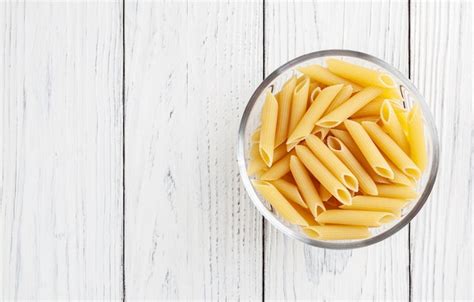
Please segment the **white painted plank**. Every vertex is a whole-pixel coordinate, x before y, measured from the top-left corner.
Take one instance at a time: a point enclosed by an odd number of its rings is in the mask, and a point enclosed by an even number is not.
[[[408,227],[404,229],[389,239],[370,247],[348,251],[335,251],[309,247],[285,237],[267,223],[265,227],[265,297],[271,300],[275,299],[296,300],[300,299],[323,300],[344,299],[348,300],[369,299],[373,300],[392,299],[407,300],[409,293],[408,282],[409,278]],[[342,48],[363,51],[384,59],[408,75],[408,9],[407,2],[358,1],[334,2],[297,2],[269,1],[266,6],[266,72],[270,72],[290,59],[302,54],[323,49]]]
[[[472,7],[467,1],[438,2],[412,1],[411,17],[412,29],[411,36],[412,40],[411,55],[413,81],[421,90],[429,104],[437,125],[440,141],[440,166],[437,181],[430,198],[424,208],[412,223],[411,231],[412,269],[412,295],[414,300],[473,300],[472,283],[473,254],[472,223],[472,194],[469,194],[469,186],[472,186],[473,170],[469,163],[472,159],[473,144],[472,139],[472,50]]]
[[[262,219],[257,213],[241,185],[236,163],[236,148],[239,118],[250,95],[261,79],[262,73],[262,5],[251,1],[225,3],[177,2],[130,2],[126,3],[126,191],[126,294],[127,298],[224,300],[239,298],[245,300],[261,299],[262,239],[261,231]]]
[[[0,176],[0,299],[109,299],[121,297],[121,277],[122,171],[121,158],[122,138],[121,84],[122,72],[121,7],[120,3],[19,3],[7,1],[1,4],[0,58],[0,143],[1,149]]]

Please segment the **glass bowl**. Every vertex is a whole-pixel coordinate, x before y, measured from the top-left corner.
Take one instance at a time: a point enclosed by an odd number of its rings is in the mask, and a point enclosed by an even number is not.
[[[241,177],[245,188],[255,206],[264,217],[275,227],[288,236],[313,246],[335,249],[349,249],[367,246],[387,238],[406,226],[416,215],[425,203],[434,185],[439,165],[439,143],[433,118],[425,101],[415,86],[399,71],[387,63],[373,56],[360,52],[345,50],[325,50],[307,54],[296,58],[279,67],[273,72],[260,84],[251,97],[242,116],[238,136],[237,158]],[[309,237],[301,231],[300,227],[288,223],[281,219],[271,207],[255,190],[246,169],[249,158],[251,135],[260,122],[260,114],[265,98],[266,88],[279,90],[284,82],[296,73],[295,67],[313,64],[324,64],[325,59],[330,57],[336,58],[389,73],[395,80],[404,98],[404,108],[411,108],[416,101],[420,103],[425,122],[425,133],[428,157],[428,165],[417,185],[417,189],[420,194],[418,199],[411,201],[402,213],[401,218],[390,223],[377,228],[371,228],[372,237],[365,239],[354,240],[332,241],[317,240]]]

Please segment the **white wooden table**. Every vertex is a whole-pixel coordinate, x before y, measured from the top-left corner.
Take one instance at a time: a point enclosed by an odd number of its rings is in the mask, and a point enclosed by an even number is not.
[[[258,1],[201,2],[191,1],[127,2],[2,2],[0,12],[0,299],[56,298],[61,299],[149,299],[262,300],[284,299],[411,300],[472,300],[472,289],[472,195],[473,191],[472,6],[468,1],[348,1],[342,2]],[[383,58],[409,76],[425,95],[437,123],[441,145],[441,160],[438,178],[430,200],[411,225],[380,244],[357,250],[336,251],[313,248],[285,237],[264,221],[249,200],[241,184],[235,158],[236,137],[240,116],[250,95],[265,75],[290,59],[307,52],[332,48],[355,49]]]

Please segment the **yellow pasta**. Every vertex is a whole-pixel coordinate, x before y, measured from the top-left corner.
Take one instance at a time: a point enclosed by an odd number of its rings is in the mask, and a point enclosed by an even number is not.
[[[336,75],[332,73],[327,69],[319,65],[312,65],[308,66],[297,67],[297,70],[314,80],[329,86],[330,85],[343,84],[352,86],[354,92],[360,91],[361,87],[358,85]]]
[[[321,211],[325,211],[324,205],[314,185],[308,172],[305,167],[296,156],[291,156],[290,163],[290,169],[299,190],[303,196],[303,198],[310,210],[313,216],[317,217]]]
[[[416,179],[420,177],[421,173],[420,169],[416,165],[410,158],[407,154],[405,154],[401,148],[391,139],[389,135],[384,132],[381,127],[376,124],[372,122],[362,122],[362,126],[367,132],[370,137],[373,141],[379,148],[401,171],[407,175]]]
[[[408,136],[408,115],[406,110],[403,106],[403,105],[396,103],[392,103],[393,108],[398,119],[400,123],[405,134]]]
[[[278,100],[278,114],[276,134],[275,141],[275,145],[278,146],[287,140],[288,130],[290,119],[290,115],[292,102],[293,92],[296,86],[296,77],[292,76],[283,86],[279,93]]]
[[[324,128],[317,126],[315,126],[311,132],[311,134],[313,134],[322,140],[324,140],[327,135],[328,135],[329,131],[329,129],[328,128]]]
[[[323,226],[309,226],[303,228],[303,232],[308,236],[315,239],[322,240],[341,240],[362,239],[370,237],[370,232],[366,226],[357,226],[335,225],[327,225]]]
[[[391,183],[381,176],[375,173],[368,161],[364,157],[359,148],[350,135],[347,131],[339,130],[335,129],[331,129],[330,132],[336,137],[344,143],[344,144],[364,168],[364,169],[376,183]]]
[[[364,121],[369,121],[377,123],[380,119],[380,117],[378,116],[365,116],[367,117],[353,118],[349,119],[351,120],[360,123]]]
[[[251,143],[259,143],[260,139],[260,127],[258,127],[254,132],[251,137]]]
[[[319,187],[319,191],[321,199],[325,202],[329,200],[332,196],[330,192],[323,186],[322,185]]]
[[[371,138],[360,124],[354,121],[346,120],[344,123],[351,136],[370,165],[375,172],[379,175],[386,178],[390,179],[394,179],[394,174],[389,165],[384,158],[374,143]]]
[[[258,157],[260,157],[259,148],[259,143],[254,143],[253,145],[252,143],[249,154],[250,155],[250,159],[254,159]]]
[[[250,159],[249,164],[248,162],[247,173],[251,176],[256,175],[257,173],[267,167],[265,163],[261,158],[259,155],[258,157]]]
[[[391,181],[391,183],[402,184],[400,185],[410,186],[414,186],[414,185],[411,179],[408,177],[400,170],[389,160],[386,158],[387,161],[390,166],[390,167],[394,173],[394,177]]]
[[[391,78],[388,74],[347,62],[341,60],[335,59],[327,59],[326,62],[329,70],[333,73],[341,77],[363,86],[375,86],[385,88],[394,88],[396,85],[395,81]]]
[[[408,117],[408,137],[410,148],[410,155],[413,160],[422,172],[425,170],[427,163],[427,152],[425,140],[422,112],[417,102],[411,110]]]
[[[334,127],[338,125],[348,118],[367,104],[381,93],[382,89],[375,87],[367,87],[362,90],[354,95],[340,106],[338,107],[318,121],[316,125],[323,127],[330,128]]]
[[[277,147],[274,151],[273,159],[272,164],[278,161],[282,158],[287,154],[286,147],[286,145],[285,144],[281,144],[281,145]]]
[[[271,182],[282,195],[290,201],[291,201],[298,204],[304,208],[307,208],[307,206],[299,192],[297,186],[283,179],[279,179],[277,180],[271,181]]]
[[[418,197],[416,190],[412,187],[401,185],[389,184],[391,185],[379,184],[381,185],[377,185],[378,193],[379,191],[379,196],[383,197],[394,198],[410,200],[414,199]]]
[[[307,108],[309,108],[314,101],[322,90],[321,89],[321,88],[316,86],[316,87],[313,88],[310,86],[314,84],[310,84],[309,95],[307,103]]]
[[[296,127],[299,122],[305,113],[307,106],[307,100],[309,92],[309,82],[310,84],[309,78],[305,77],[295,88],[293,93],[292,104],[291,108],[289,126],[288,131],[288,135],[290,135]]]
[[[268,167],[272,165],[273,159],[273,152],[275,145],[275,138],[277,122],[278,108],[278,103],[273,94],[268,91],[267,93],[265,102],[262,111],[261,120],[262,118],[262,124],[261,128],[260,135],[259,149],[261,157]]]
[[[351,195],[344,185],[338,181],[338,179],[334,176],[331,173],[316,157],[307,147],[301,145],[297,145],[295,149],[298,157],[304,165],[319,182],[339,201],[344,204],[351,204]]]
[[[303,140],[306,136],[310,134],[315,125],[316,121],[318,121],[342,87],[344,85],[334,85],[328,87],[321,91],[321,92],[301,119],[296,127],[292,133],[290,134],[286,144],[287,144],[287,150],[291,150],[297,143]]]
[[[291,223],[303,226],[315,225],[313,218],[310,214],[303,210],[298,210],[298,205],[292,204],[270,183],[266,181],[257,180],[253,180],[252,182],[256,190],[265,198],[284,219]]]
[[[352,173],[344,164],[320,139],[313,135],[309,135],[306,139],[306,143],[309,148],[316,156],[337,179],[348,188],[353,191],[358,191],[359,187],[359,184],[357,179]]]
[[[380,115],[382,123],[382,128],[397,144],[406,154],[410,154],[408,141],[405,135],[404,131],[392,105],[389,100],[385,100],[382,105],[380,109]]]
[[[363,192],[372,195],[378,195],[377,187],[375,183],[370,176],[363,167],[342,142],[338,139],[332,136],[329,136],[327,142],[328,146],[331,151],[344,163],[355,176],[358,180],[360,186]]]
[[[352,225],[372,227],[378,227],[383,224],[388,223],[392,221],[396,218],[392,213],[386,212],[367,211],[351,210],[343,210],[337,209],[335,210],[328,210],[320,214],[316,219],[317,222],[323,224],[331,224]]]
[[[332,102],[328,108],[325,113],[328,113],[332,111],[350,98],[353,92],[353,89],[351,85],[345,85],[339,92]]]
[[[351,119],[368,116],[376,116],[380,114],[380,109],[385,99],[378,97],[371,101],[366,105],[356,112],[351,116]]]
[[[339,208],[349,210],[361,210],[370,211],[389,212],[399,217],[402,209],[410,202],[406,200],[382,197],[370,196],[364,196],[360,195],[353,197],[352,205],[341,205]]]
[[[264,173],[261,177],[262,180],[274,180],[278,179],[282,177],[290,171],[289,166],[290,158],[291,154],[289,153],[284,156],[284,157],[274,164],[272,166],[269,170]]]

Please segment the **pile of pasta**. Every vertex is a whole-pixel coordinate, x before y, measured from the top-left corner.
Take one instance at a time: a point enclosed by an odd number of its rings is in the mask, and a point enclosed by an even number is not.
[[[252,180],[255,189],[268,201],[281,217],[290,223],[300,226],[306,235],[321,240],[346,240],[367,238],[371,236],[369,228],[378,227],[400,217],[402,209],[411,201],[418,197],[416,186],[427,164],[427,156],[422,111],[417,103],[409,111],[403,107],[403,99],[396,87],[396,83],[388,74],[344,61],[331,58],[326,61],[327,67],[313,65],[296,68],[302,75],[291,77],[276,94],[268,90],[261,114],[261,124],[252,135],[248,173],[256,178]]]

